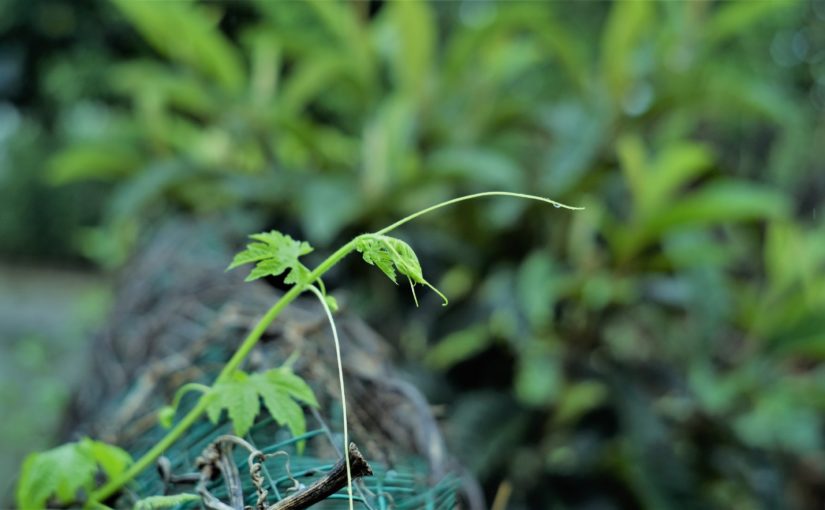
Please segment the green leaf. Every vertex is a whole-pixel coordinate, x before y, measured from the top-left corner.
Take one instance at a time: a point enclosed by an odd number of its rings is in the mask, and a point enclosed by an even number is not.
[[[294,284],[303,283],[307,282],[311,273],[308,268],[307,268],[301,264],[298,264],[290,270],[284,280],[285,284]]]
[[[256,388],[246,373],[239,371],[233,374],[232,378],[228,381],[217,384],[213,387],[213,393],[207,410],[210,420],[214,423],[218,421],[222,409],[226,409],[236,434],[243,437],[251,427],[260,409],[260,404]]]
[[[560,365],[559,357],[554,351],[553,346],[546,341],[531,340],[528,344],[523,347],[520,355],[514,382],[514,388],[517,398],[524,404],[535,407],[544,406],[555,402],[560,392],[563,379],[562,369]]]
[[[321,0],[312,0],[306,3],[314,12],[320,25],[334,37],[334,47],[337,48],[336,55],[342,56],[346,67],[350,68],[354,78],[358,79],[365,87],[371,86],[375,76],[376,62],[369,39],[369,32],[365,30],[353,5],[347,5],[341,2],[332,2]]]
[[[310,59],[306,59],[299,61],[294,70],[286,78],[282,91],[278,97],[278,108],[287,115],[296,116],[309,104],[328,90],[328,84],[341,79],[347,75],[347,65],[334,55],[320,55]]]
[[[659,214],[646,219],[644,224],[622,233],[618,239],[618,251],[626,258],[642,249],[655,240],[674,230],[729,223],[757,220],[779,219],[787,217],[790,212],[790,204],[784,195],[772,189],[747,182],[734,180],[720,180],[696,191],[673,203]]]
[[[284,281],[289,284],[304,283],[308,278],[310,271],[298,260],[300,256],[310,253],[313,249],[308,243],[295,240],[289,236],[276,231],[252,234],[250,238],[258,242],[251,243],[242,251],[237,254],[226,270],[230,270],[245,264],[256,263],[256,265],[247,277],[245,281],[251,281],[268,276],[278,276],[289,270]]]
[[[286,258],[295,259],[303,255],[310,253],[313,249],[309,243],[294,240],[289,236],[274,230],[266,233],[251,234],[250,238],[260,241],[274,248],[277,248]]]
[[[552,311],[557,298],[559,282],[559,278],[550,254],[542,250],[537,250],[523,260],[517,274],[517,281],[516,294],[520,307],[533,329],[540,329],[546,327],[552,321]]]
[[[93,459],[97,462],[109,479],[114,479],[120,475],[133,463],[133,459],[128,452],[116,446],[86,438],[81,442],[81,446],[89,450]]]
[[[201,497],[195,494],[186,493],[185,493],[166,496],[151,496],[140,500],[135,503],[134,510],[156,510],[175,507],[187,503],[201,501]]]
[[[484,323],[476,326],[449,334],[429,350],[425,359],[427,365],[440,369],[447,369],[485,350],[492,344],[494,340]]]
[[[275,387],[285,392],[294,399],[299,400],[313,407],[320,407],[312,390],[306,382],[287,368],[282,367],[270,370],[264,374],[268,382]]]
[[[524,187],[525,178],[525,172],[513,159],[499,150],[489,147],[459,147],[441,148],[432,152],[426,162],[427,169],[432,175],[444,180],[453,179],[471,182],[481,187],[512,189],[520,189]]]
[[[274,259],[267,259],[258,263],[245,279],[248,282],[268,276],[278,276],[288,269],[288,267],[282,260]]]
[[[316,397],[306,382],[287,368],[283,367],[264,372],[250,375],[240,371],[236,372],[230,380],[215,385],[212,390],[207,412],[210,419],[214,424],[219,420],[222,409],[226,409],[237,435],[242,436],[248,432],[260,410],[260,397],[262,397],[266,408],[274,419],[281,425],[286,425],[296,437],[306,432],[306,423],[303,411],[296,400],[314,407],[319,407]]]
[[[233,269],[238,266],[260,261],[272,257],[272,250],[267,244],[261,243],[250,243],[244,251],[238,253],[234,258],[228,269]]]
[[[338,233],[347,225],[358,218],[363,212],[364,192],[358,182],[348,177],[324,174],[322,175],[301,177],[301,189],[295,198],[303,229],[308,236],[321,242],[331,242]],[[324,143],[315,150],[320,151],[342,144],[329,141]],[[316,139],[323,137],[315,129],[306,135]],[[355,159],[342,165],[356,165]],[[358,151],[355,147],[347,150]],[[342,166],[334,163],[333,166]]]
[[[305,381],[296,375],[289,368],[281,367],[262,373],[253,375],[251,379],[257,390],[263,399],[265,406],[274,420],[281,425],[286,425],[294,436],[298,437],[306,432],[306,422],[303,410],[295,400],[301,401],[313,407],[319,407],[316,397]],[[303,451],[304,441],[297,443],[299,453]]]
[[[260,406],[259,398],[255,391],[244,386],[238,386],[235,396],[227,405],[228,413],[237,435],[242,436],[246,434],[254,422],[255,418],[259,412]]]
[[[389,40],[390,44],[384,46],[391,54],[389,59],[399,88],[407,94],[422,96],[426,94],[428,82],[431,78],[436,38],[436,24],[434,19],[433,6],[423,1],[404,1],[389,4],[388,16],[391,26],[387,32],[393,36]]]
[[[555,423],[568,423],[579,418],[588,411],[598,406],[608,398],[608,392],[604,385],[598,382],[592,381],[585,381],[576,383],[566,389],[560,396],[554,416]]]
[[[356,250],[362,254],[364,261],[379,268],[392,282],[397,284],[396,273],[393,264],[393,260],[389,252],[383,248],[379,241],[369,238],[360,239],[356,244]]]
[[[363,258],[366,262],[379,268],[396,284],[396,271],[409,279],[412,288],[415,284],[423,284],[438,294],[443,300],[445,306],[448,302],[446,297],[423,277],[423,272],[418,259],[412,248],[405,242],[396,238],[378,234],[368,234],[358,237],[355,250],[362,254]],[[413,289],[413,296],[418,302]]]
[[[213,9],[190,2],[169,2],[149,3],[118,0],[114,3],[142,35],[156,50],[181,64],[195,70],[227,91],[234,92],[240,91],[244,83],[244,76],[242,60],[236,49],[222,33],[215,18]]]
[[[684,142],[669,144],[653,161],[648,157],[642,139],[636,135],[624,135],[617,143],[617,153],[621,162],[621,166],[633,194],[638,215],[646,218],[660,214],[662,210],[668,208],[673,197],[679,189],[685,187],[692,180],[709,170],[713,161],[712,154],[705,145]]]
[[[639,197],[640,201],[640,207],[649,214],[658,213],[672,198],[676,191],[710,169],[713,159],[712,155],[708,148],[703,145],[694,143],[679,143],[668,146],[656,160],[652,162],[644,178],[643,195]]]
[[[707,35],[707,43],[712,46],[746,33],[752,32],[757,24],[774,20],[783,14],[783,11],[791,11],[797,4],[797,0],[785,1],[732,2],[720,4],[709,21],[704,28]]]
[[[209,395],[210,401],[206,409],[207,416],[212,423],[217,423],[220,417],[223,407],[217,399],[216,393],[213,388],[213,391]]]
[[[29,455],[25,460],[22,467],[16,494],[18,507],[30,510],[35,510],[45,508],[46,503],[51,496],[56,495],[60,503],[69,503],[75,499],[77,491],[82,487],[89,487],[93,481],[97,468],[94,460],[87,448],[81,448],[81,443],[69,443],[47,451]]]
[[[637,78],[639,67],[635,61],[643,39],[654,25],[650,22],[655,19],[657,5],[647,2],[617,2],[612,5],[601,43],[602,57],[601,65],[603,78],[613,96],[615,103],[620,103],[631,88]]]
[[[48,178],[54,185],[83,180],[111,180],[123,177],[132,173],[139,165],[141,161],[139,152],[134,146],[119,140],[107,140],[103,139],[74,144],[55,154],[48,163]]]
[[[772,189],[741,181],[719,181],[691,194],[673,205],[664,213],[656,218],[651,225],[652,233],[658,234],[676,226],[686,226],[765,219],[777,219],[787,216],[790,211],[790,205],[784,195]]]
[[[306,432],[306,425],[303,411],[299,405],[282,390],[271,384],[261,382],[258,389],[263,398],[266,407],[272,417],[281,425],[286,425],[290,430],[294,436],[298,436]]]

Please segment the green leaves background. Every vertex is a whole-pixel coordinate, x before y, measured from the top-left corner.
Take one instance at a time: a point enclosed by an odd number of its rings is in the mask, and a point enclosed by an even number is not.
[[[403,229],[403,237],[452,306],[441,309],[438,296],[423,294],[418,311],[379,274],[351,259],[329,281],[347,289],[355,310],[391,338],[435,403],[445,404],[449,446],[481,477],[491,499],[504,478],[514,483],[510,508],[591,507],[618,500],[646,508],[807,507],[821,482],[799,474],[823,471],[823,387],[824,247],[822,111],[825,107],[822,15],[819,2],[398,2],[188,3],[142,5],[126,2],[66,7],[77,21],[75,33],[37,38],[38,48],[51,41],[54,58],[25,68],[27,100],[40,108],[1,117],[22,119],[3,144],[1,172],[0,200],[19,213],[0,217],[0,244],[4,253],[74,253],[113,267],[125,259],[143,227],[170,210],[227,218],[258,217],[261,228],[287,228],[326,251],[425,206],[464,193],[499,188],[540,194],[588,209],[572,214],[502,199],[461,205]],[[285,260],[249,254],[259,273],[300,280],[306,248]],[[26,2],[10,2],[3,23],[42,32]],[[387,276],[398,278],[401,269],[380,242],[364,252]],[[111,198],[90,217],[91,200],[69,200],[59,189]]]

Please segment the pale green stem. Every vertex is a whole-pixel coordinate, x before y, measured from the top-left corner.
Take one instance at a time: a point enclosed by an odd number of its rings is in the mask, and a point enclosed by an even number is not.
[[[439,203],[412,214],[374,233],[381,236],[418,217],[438,209],[460,202],[488,196],[507,196],[544,202],[552,205],[557,208],[562,208],[570,210],[582,210],[585,208],[571,206],[554,201],[540,196],[510,192],[500,191],[488,191],[459,197]]]
[[[190,391],[196,391],[205,394],[212,389],[208,386],[203,384],[195,383],[187,383],[180,387],[177,391],[173,399],[172,408],[176,410],[180,404],[180,400]]]
[[[249,333],[217,377],[215,384],[225,381],[240,365],[272,322],[286,306],[355,248],[357,237],[338,249],[311,272],[305,283],[295,285],[272,306]],[[89,503],[102,501],[111,496],[138,474],[148,467],[169,447],[186,432],[205,410],[209,401],[206,393],[187,414],[157,443],[123,473],[89,495]],[[545,202],[559,208],[579,210],[584,208],[573,207],[539,196],[500,191],[491,191],[462,196],[432,206],[410,215],[380,230],[374,234],[383,235],[416,218],[443,207],[464,201],[487,196],[508,196]]]
[[[347,485],[349,505],[349,509],[353,510],[354,506],[350,460],[349,455],[348,421],[347,416],[346,397],[340,346],[336,325],[331,311],[324,298],[323,294],[314,286],[310,286],[306,288],[314,293],[318,298],[327,316],[333,334],[333,338],[335,347],[341,396],[341,404],[343,419],[343,439],[344,445],[343,449],[345,458],[347,477]]]

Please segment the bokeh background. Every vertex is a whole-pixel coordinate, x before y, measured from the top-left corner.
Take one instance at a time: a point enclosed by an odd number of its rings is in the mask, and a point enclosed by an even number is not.
[[[504,198],[458,205],[404,228],[401,234],[418,252],[427,274],[452,300],[446,309],[435,295],[421,295],[421,306],[353,257],[331,276],[353,308],[392,342],[405,371],[435,404],[452,450],[480,480],[490,502],[512,509],[715,508],[823,508],[825,502],[825,1],[556,2],[420,1],[198,2],[7,0],[0,2],[0,486],[7,498],[22,454],[52,445],[62,406],[88,358],[83,348],[111,302],[110,277],[128,260],[138,241],[166,216],[183,214],[289,232],[328,252],[361,231],[377,229],[419,208],[461,194],[496,189],[540,194],[587,209],[577,214]]]

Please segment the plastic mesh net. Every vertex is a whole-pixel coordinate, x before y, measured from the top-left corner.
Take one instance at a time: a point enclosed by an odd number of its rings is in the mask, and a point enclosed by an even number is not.
[[[298,437],[290,437],[288,432],[268,417],[259,419],[244,439],[264,454],[280,453],[263,461],[263,473],[268,493],[268,503],[273,504],[304,488],[325,475],[341,457],[340,446],[343,442],[341,435],[335,433],[316,412],[307,418],[315,428]],[[356,480],[353,490],[356,507],[373,510],[406,509],[427,509],[436,510],[457,508],[458,502],[457,495],[459,480],[450,474],[433,483],[426,463],[422,459],[410,457],[390,467],[368,459],[374,475]],[[217,437],[233,433],[230,424],[225,421],[215,425],[203,419],[189,430],[188,434],[167,450],[164,456],[170,461],[171,471],[177,475],[197,472],[196,459]],[[191,492],[192,485],[167,485],[155,471],[147,470],[137,478],[132,488],[136,499],[167,493]],[[250,476],[247,462],[248,452],[236,448],[232,454],[242,482],[245,503],[254,508],[257,495]],[[139,455],[150,448],[166,431],[155,426],[140,438],[132,448],[132,454]],[[347,492],[345,488],[312,508],[325,509],[348,509]],[[211,494],[224,501],[228,499],[224,480],[219,478],[208,485]],[[201,508],[197,502],[172,507],[180,510]]]
[[[291,437],[286,429],[281,427],[270,418],[261,416],[243,439],[266,455],[280,452],[263,460],[263,473],[270,505],[308,486],[326,474],[341,457],[342,436],[331,429],[318,412],[306,417],[312,429],[299,437]],[[459,479],[451,474],[433,482],[428,464],[423,459],[408,455],[390,466],[367,458],[374,475],[361,478],[354,482],[353,492],[357,507],[373,510],[406,509],[452,509],[458,506]],[[165,451],[165,457],[169,460],[172,473],[179,475],[197,472],[196,460],[217,437],[232,434],[231,425],[224,420],[215,426],[203,417],[182,439]],[[133,496],[137,499],[155,495],[192,491],[192,484],[168,484],[154,470],[147,470],[136,479],[132,487]],[[242,482],[245,503],[254,508],[257,496],[247,465],[248,452],[235,448],[232,454]],[[156,425],[139,437],[130,448],[132,454],[139,457],[165,434],[165,430]],[[348,508],[347,491],[344,489],[312,507],[322,509]],[[225,480],[219,477],[208,485],[210,493],[223,501],[228,501]],[[172,508],[185,509],[201,508],[199,503],[187,503]],[[181,413],[193,403],[195,399],[185,399]]]

